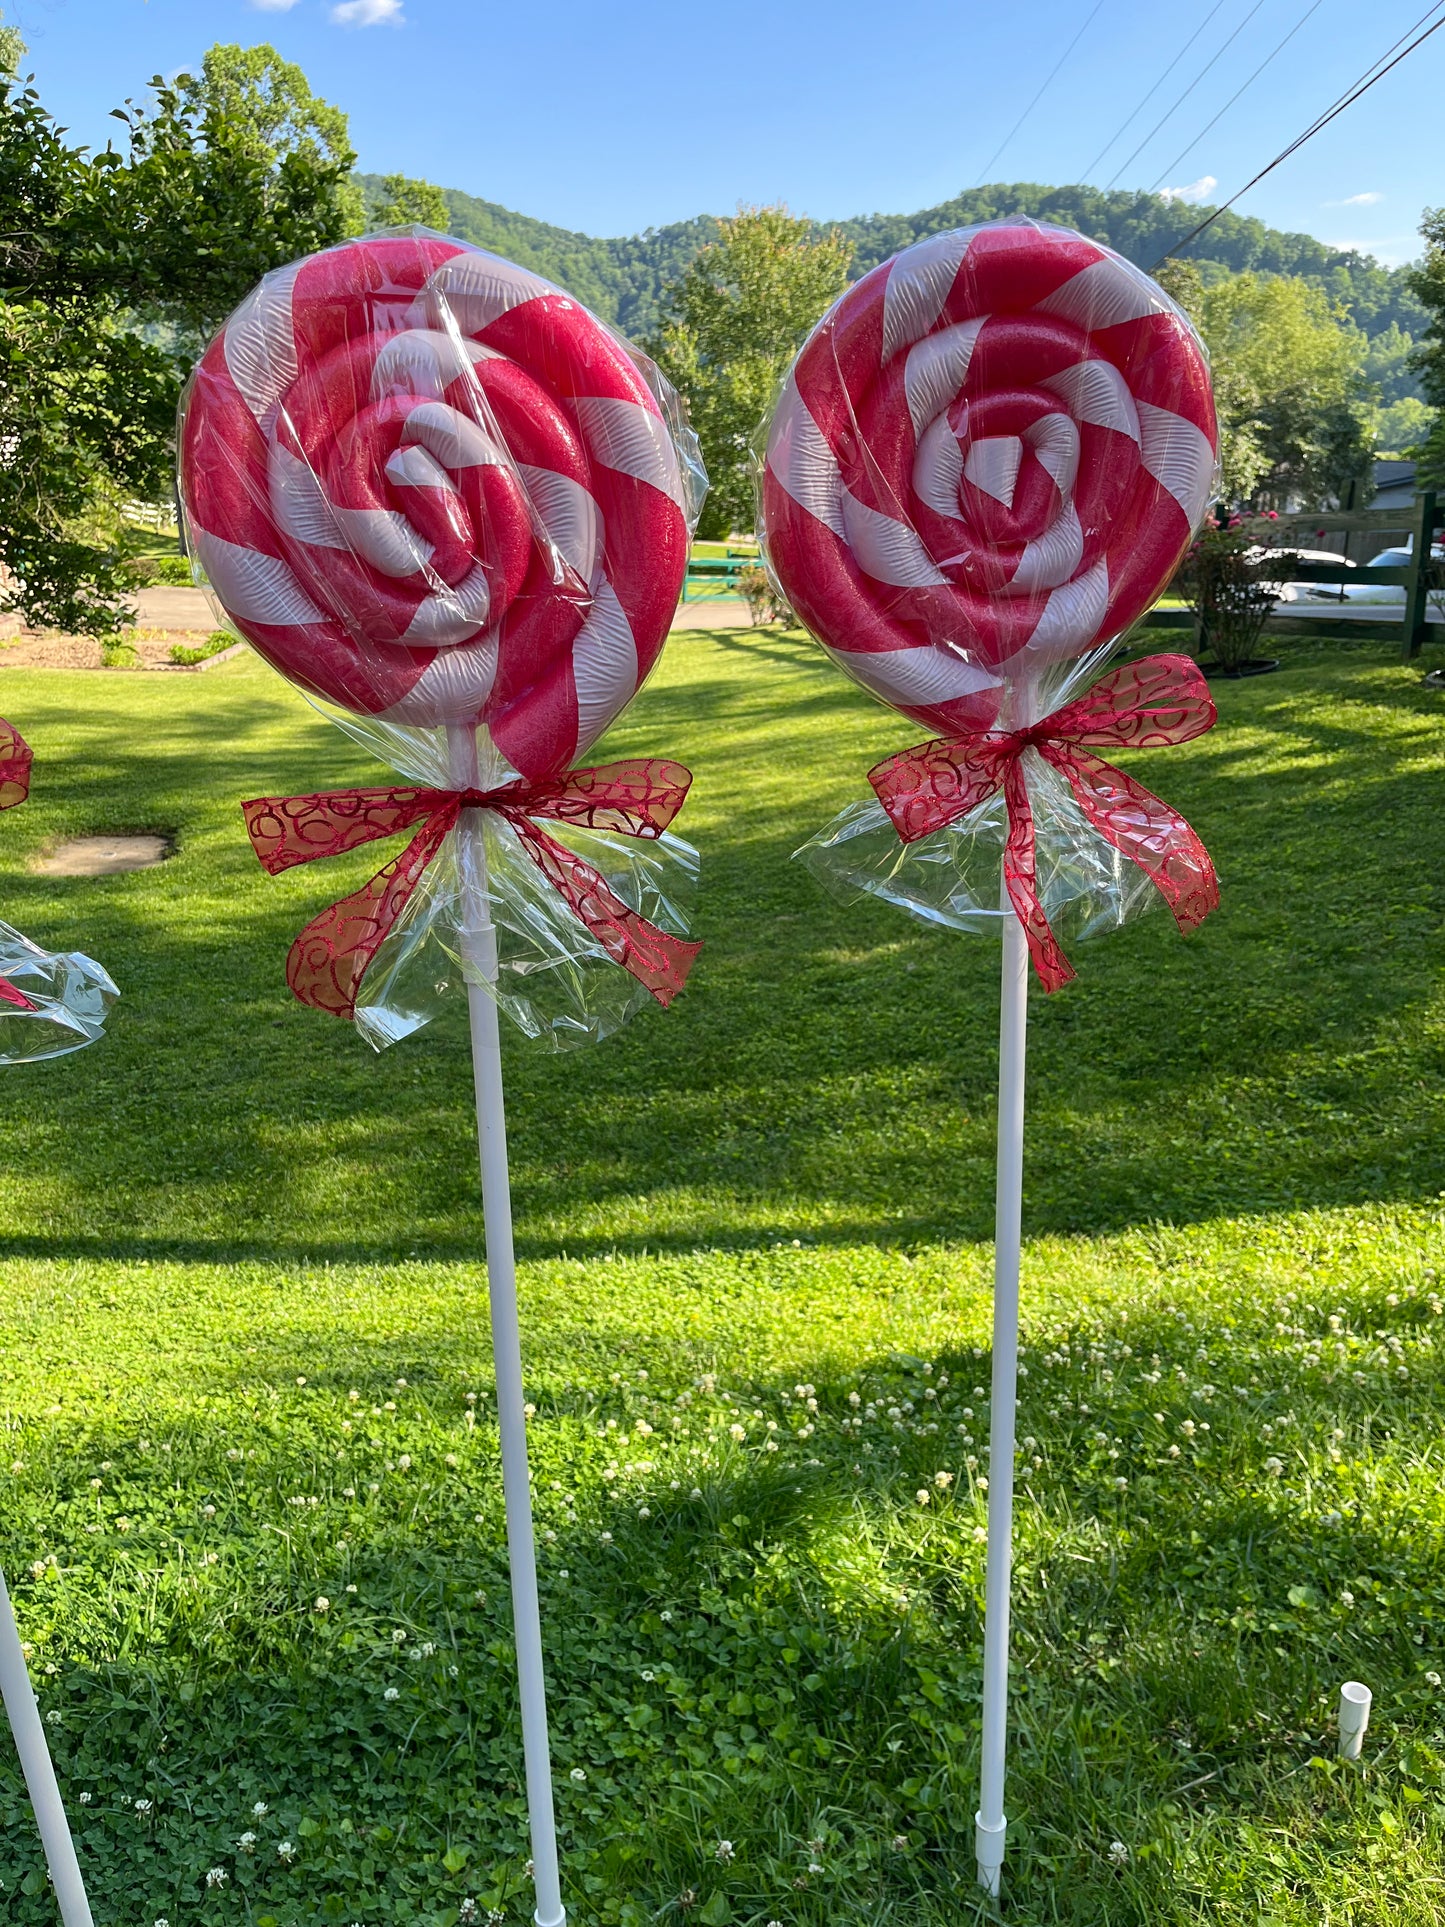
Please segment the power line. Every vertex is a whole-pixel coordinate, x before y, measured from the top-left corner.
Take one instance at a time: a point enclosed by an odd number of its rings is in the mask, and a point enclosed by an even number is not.
[[[1191,243],[1249,191],[1405,59],[1445,24],[1445,19],[1437,20],[1397,53],[1403,41],[1445,4],[1445,0],[1437,0],[1389,50],[1372,64],[1356,82],[1270,162],[1224,203],[1215,209],[1169,249],[1153,264],[1152,273]]]
[[[1139,101],[1125,120],[1089,163],[1081,178],[1087,178],[1143,110],[1200,37],[1213,22],[1211,15],[1205,14],[1194,32]]]
[[[1262,7],[1264,0],[1256,0],[1253,6],[1205,65],[1118,169],[1107,185],[1112,190],[1120,177],[1148,145],[1229,48]]]
[[[1177,168],[1184,159],[1205,137],[1301,29],[1324,0],[1312,0],[1312,3],[1271,51],[1199,133],[1161,173],[1149,189],[1152,193]]]
[[[981,184],[1029,117],[1104,5],[1106,0],[1096,0],[1096,4],[1083,23],[1010,131],[981,170],[974,184],[975,188]]]

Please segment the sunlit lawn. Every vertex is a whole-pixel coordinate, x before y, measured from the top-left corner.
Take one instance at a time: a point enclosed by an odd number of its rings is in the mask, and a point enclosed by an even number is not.
[[[286,997],[281,966],[294,930],[368,872],[366,855],[266,880],[241,834],[239,798],[381,775],[259,663],[192,676],[0,673],[0,706],[38,751],[34,801],[0,823],[0,914],[51,945],[92,950],[125,992],[106,1042],[65,1062],[7,1073],[0,1129],[0,1538],[101,1927],[389,1927],[530,1916],[472,1120],[461,1011],[385,1056]],[[1445,1034],[1445,708],[1382,642],[1288,643],[1282,674],[1220,687],[1216,732],[1130,764],[1183,809],[1217,857],[1225,907],[1187,943],[1161,915],[1075,953],[1079,983],[1032,1006],[1015,1734],[1007,1918],[1025,1924],[1418,1927],[1445,1918],[1445,1593],[1440,1300]],[[566,1890],[575,1922],[933,1926],[973,1919],[997,955],[990,944],[926,932],[880,906],[836,907],[788,857],[914,729],[857,694],[797,635],[684,635],[606,748],[680,756],[698,775],[683,825],[704,853],[703,955],[685,997],[591,1053],[509,1055],[513,1168]],[[47,839],[121,828],[172,833],[178,853],[161,869],[91,882],[32,877],[26,858]],[[0,1744],[0,1914],[18,1927],[55,1922],[14,1759]],[[1348,1676],[1376,1691],[1364,1773],[1332,1763],[1332,1703]]]

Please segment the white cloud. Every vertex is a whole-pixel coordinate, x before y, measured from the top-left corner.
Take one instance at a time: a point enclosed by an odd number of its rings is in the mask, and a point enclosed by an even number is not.
[[[400,25],[404,23],[403,0],[341,0],[332,7],[330,17],[334,23],[350,27],[365,27],[383,24]]]
[[[249,4],[256,10],[272,12],[287,12],[300,2],[298,0],[249,0]]]
[[[1321,204],[1327,207],[1373,206],[1381,202],[1385,197],[1381,191],[1366,191],[1345,198],[1341,200],[1331,201]]]
[[[1160,198],[1167,202],[1175,201],[1195,205],[1205,201],[1218,185],[1217,178],[1211,175],[1204,175],[1192,184],[1169,187],[1160,190]]]

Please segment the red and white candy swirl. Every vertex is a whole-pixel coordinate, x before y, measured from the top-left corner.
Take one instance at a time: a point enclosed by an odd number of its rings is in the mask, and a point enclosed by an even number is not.
[[[440,237],[381,235],[329,250],[269,275],[226,323],[200,363],[184,405],[180,479],[193,551],[232,623],[283,675],[354,711],[404,724],[482,722],[509,763],[532,779],[571,765],[633,696],[661,650],[685,572],[689,542],[683,462],[657,401],[622,344],[582,306],[544,280],[489,253]]]
[[[854,285],[816,327],[796,360],[770,426],[761,509],[769,561],[795,611],[844,668],[895,708],[940,732],[991,727],[1004,685],[1122,632],[1159,597],[1210,501],[1218,440],[1207,363],[1189,322],[1152,279],[1110,251],[1068,230],[1002,224],[942,233],[906,249]]]

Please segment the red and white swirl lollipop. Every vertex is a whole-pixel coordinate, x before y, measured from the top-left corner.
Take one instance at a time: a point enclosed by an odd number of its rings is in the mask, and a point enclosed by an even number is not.
[[[1207,365],[1190,323],[1152,280],[1108,249],[1066,230],[1007,224],[946,232],[909,247],[856,283],[817,326],[797,358],[771,424],[761,492],[768,558],[794,610],[841,665],[886,702],[938,731],[992,726],[1005,685],[1121,633],[1159,597],[1207,506],[1216,464],[1217,435]]]
[[[482,723],[515,769],[536,780],[573,764],[633,696],[663,646],[687,564],[686,466],[655,397],[622,343],[576,301],[524,269],[453,240],[419,234],[372,236],[271,273],[226,323],[197,368],[184,408],[179,476],[194,552],[233,625],[290,680],[355,712],[402,724]]]

